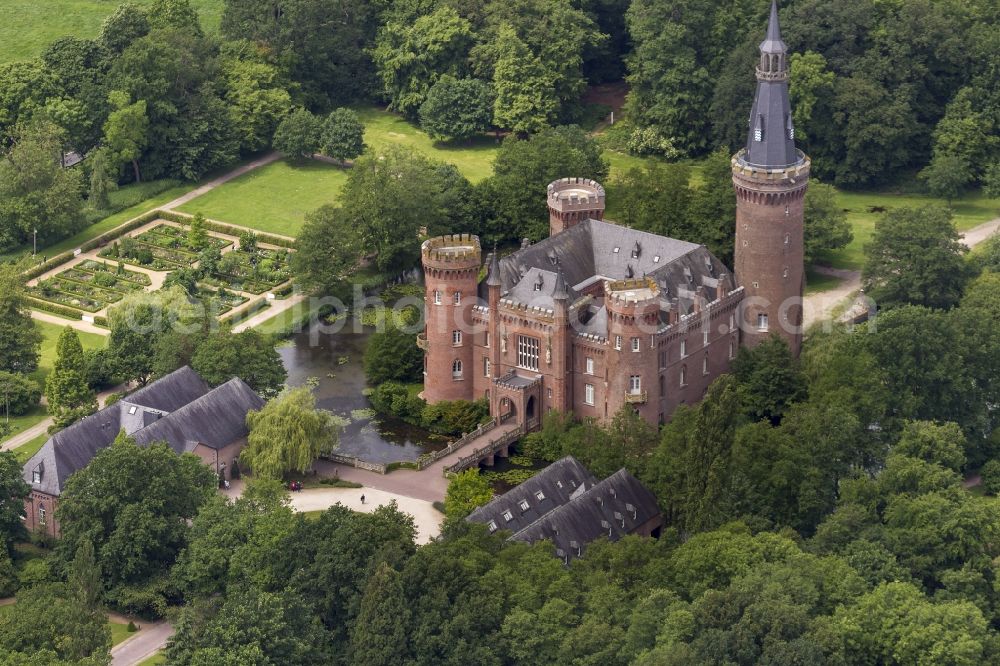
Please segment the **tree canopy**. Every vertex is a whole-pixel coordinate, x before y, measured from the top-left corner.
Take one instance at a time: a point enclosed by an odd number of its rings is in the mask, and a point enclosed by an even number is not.
[[[337,446],[338,438],[337,427],[331,413],[316,408],[314,396],[310,386],[287,389],[267,403],[260,411],[250,412],[247,416],[247,424],[250,430],[247,447],[241,455],[241,461],[252,469],[256,477],[267,479],[280,479],[284,473],[293,471],[306,472],[319,455],[330,452]]]

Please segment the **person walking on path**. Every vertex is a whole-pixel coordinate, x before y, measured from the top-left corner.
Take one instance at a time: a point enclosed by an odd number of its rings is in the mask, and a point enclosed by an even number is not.
[[[363,493],[360,498],[361,504],[364,505],[365,503],[365,496]]]

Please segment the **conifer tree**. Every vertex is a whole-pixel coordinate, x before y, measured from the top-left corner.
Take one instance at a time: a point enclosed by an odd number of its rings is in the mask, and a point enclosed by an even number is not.
[[[57,344],[57,356],[53,370],[46,379],[45,393],[48,403],[48,410],[58,428],[66,427],[80,418],[97,410],[97,403],[93,392],[86,382],[86,362],[78,335],[72,327],[66,326],[60,335]]]
[[[369,580],[362,598],[359,613],[351,633],[350,648],[350,663],[362,666],[393,666],[402,662],[408,653],[406,627],[409,613],[399,574],[384,561]]]

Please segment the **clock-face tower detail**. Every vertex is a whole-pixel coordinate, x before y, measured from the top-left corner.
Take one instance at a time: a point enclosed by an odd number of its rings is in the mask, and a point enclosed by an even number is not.
[[[741,310],[742,342],[752,347],[771,334],[777,334],[786,340],[795,356],[800,353],[802,333],[802,299],[804,284],[804,246],[803,233],[804,199],[810,171],[810,161],[795,145],[794,127],[789,99],[788,50],[781,37],[776,1],[772,4],[767,36],[760,46],[760,61],[756,68],[757,90],[750,116],[746,147],[732,158],[732,167],[737,203],[734,266],[738,283],[746,290],[746,296]]]

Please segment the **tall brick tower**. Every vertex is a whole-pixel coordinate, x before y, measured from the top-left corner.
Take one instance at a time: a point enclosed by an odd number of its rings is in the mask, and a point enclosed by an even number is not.
[[[607,389],[608,417],[613,416],[623,404],[631,404],[647,421],[656,422],[660,395],[657,380],[657,348],[651,343],[654,333],[659,327],[659,314],[661,306],[661,297],[658,285],[651,277],[604,282],[605,300],[608,313],[608,328],[609,350],[607,360]]]
[[[772,1],[770,19],[766,38],[760,45],[761,58],[756,70],[757,90],[749,121],[749,134],[746,147],[733,157],[732,166],[737,202],[735,250],[735,273],[746,294],[741,315],[744,343],[752,347],[772,333],[777,333],[786,339],[794,355],[798,355],[801,347],[802,301],[804,282],[804,258],[803,235],[804,196],[808,185],[810,161],[795,145],[793,123],[789,98],[787,48],[781,37],[776,1]]]
[[[549,184],[547,188],[547,196],[550,219],[550,236],[554,236],[586,219],[603,220],[605,207],[605,189],[597,181],[583,178],[563,178]]]
[[[423,398],[431,403],[444,400],[473,400],[473,328],[471,322],[471,311],[477,300],[477,281],[481,258],[481,250],[478,237],[467,234],[434,237],[424,242],[421,249],[425,280],[425,311],[426,327],[423,335],[418,337],[418,343],[425,351],[424,387]]]

